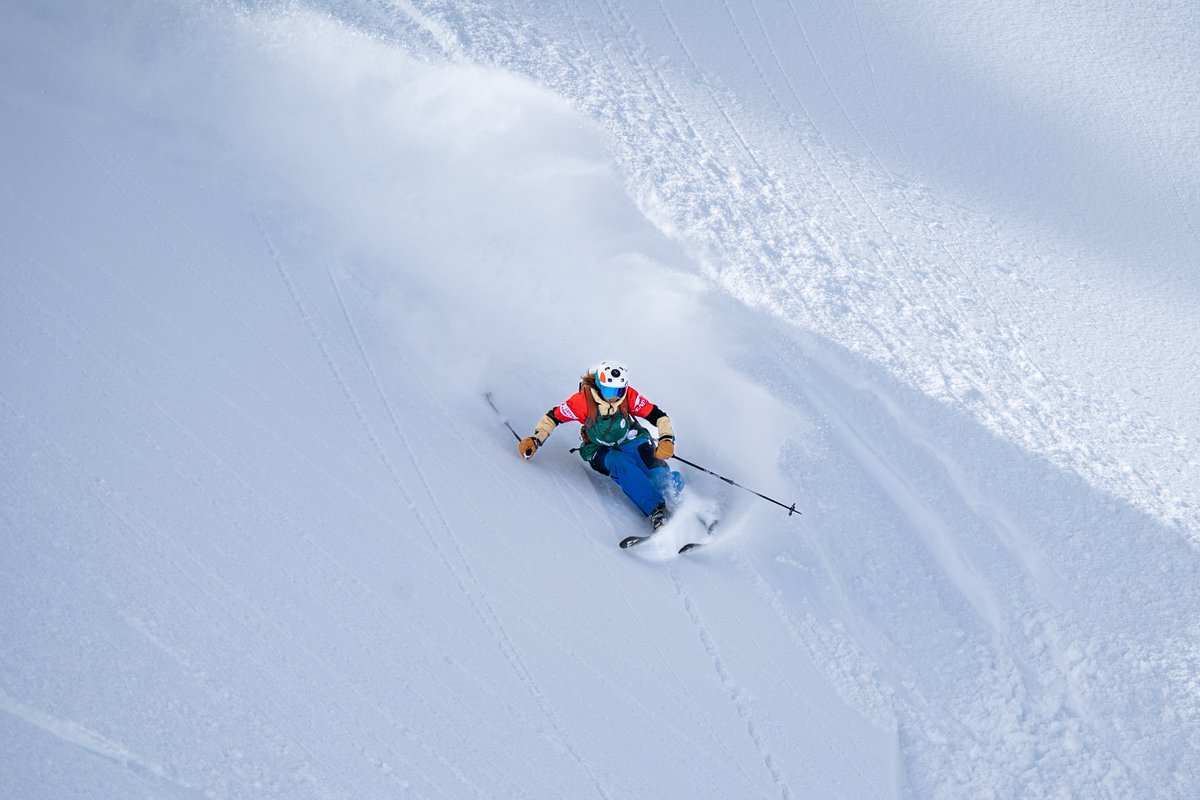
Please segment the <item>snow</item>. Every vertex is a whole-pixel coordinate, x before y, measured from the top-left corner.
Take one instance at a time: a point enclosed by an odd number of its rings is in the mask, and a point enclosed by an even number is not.
[[[11,798],[662,797],[1194,797],[1200,789],[1200,452],[1196,258],[1200,250],[1200,24],[1187,2],[1126,9],[1090,4],[753,0],[559,2],[435,0],[251,3],[130,0],[124,4],[10,3],[0,8],[0,792]],[[647,525],[615,488],[568,452],[576,434],[564,425],[528,464],[483,392],[523,434],[600,358],[624,358],[638,388],[672,414],[680,454],[803,511],[800,517],[686,467],[686,504],[661,538],[622,552],[615,543]],[[704,533],[692,516],[717,505],[722,519],[709,546],[677,559],[673,546]]]

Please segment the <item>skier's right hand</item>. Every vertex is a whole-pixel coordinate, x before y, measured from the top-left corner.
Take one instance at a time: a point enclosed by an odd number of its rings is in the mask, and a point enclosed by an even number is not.
[[[521,439],[518,448],[519,454],[526,460],[530,460],[540,446],[539,440],[532,436]]]

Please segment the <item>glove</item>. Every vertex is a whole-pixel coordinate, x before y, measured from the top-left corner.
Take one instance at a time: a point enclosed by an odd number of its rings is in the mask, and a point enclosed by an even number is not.
[[[521,439],[518,448],[519,454],[526,460],[531,459],[541,444],[539,440],[532,436]]]
[[[674,456],[674,437],[670,435],[660,437],[654,454],[657,459],[666,460]]]

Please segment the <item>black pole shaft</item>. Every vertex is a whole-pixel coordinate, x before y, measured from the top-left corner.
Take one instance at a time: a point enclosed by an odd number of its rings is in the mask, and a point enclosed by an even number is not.
[[[802,515],[802,512],[797,511],[794,503],[790,506],[756,491],[720,474],[680,457],[676,455],[672,458],[715,477],[729,484],[750,492],[761,498],[788,510],[790,515],[795,514]]]
[[[717,478],[729,484],[750,492],[761,498],[777,505],[789,511],[789,517],[793,514],[802,515],[802,512],[797,510],[794,503],[789,506],[781,502],[756,491],[720,474],[678,456],[673,455],[672,458]],[[570,453],[578,452],[579,448],[571,448]]]
[[[515,430],[504,415],[499,410],[496,406],[493,401],[491,392],[487,392],[483,395],[489,405],[518,441],[522,438]]]

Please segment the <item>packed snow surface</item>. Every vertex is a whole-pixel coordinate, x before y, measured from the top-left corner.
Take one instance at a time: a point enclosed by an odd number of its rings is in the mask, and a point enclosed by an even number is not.
[[[18,0],[0,7],[0,794],[7,798],[1193,798],[1200,795],[1200,414],[1200,19],[1194,2],[1138,4],[864,0],[491,0],[134,1],[99,4]],[[565,425],[525,464],[504,419],[522,436],[601,358],[624,359],[638,389],[672,416],[680,455],[802,511],[799,516],[679,463],[689,488],[662,536],[626,552],[615,544],[647,523],[614,486],[569,452],[576,431]],[[707,536],[698,516],[721,515],[708,547],[678,558],[677,546]]]

